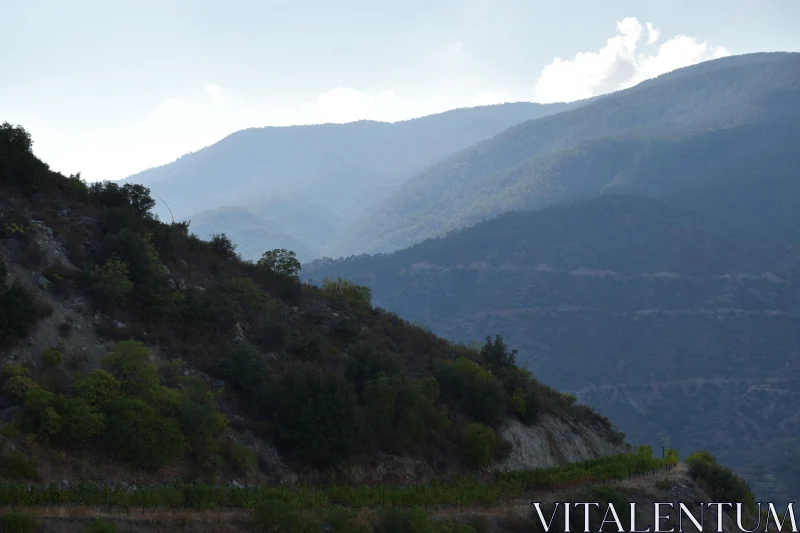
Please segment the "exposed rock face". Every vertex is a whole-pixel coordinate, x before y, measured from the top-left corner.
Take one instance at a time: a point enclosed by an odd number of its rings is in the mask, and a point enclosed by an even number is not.
[[[624,453],[630,450],[630,446],[619,441],[614,432],[599,420],[587,422],[544,414],[537,424],[529,427],[516,420],[511,420],[499,431],[499,435],[514,445],[508,457],[491,465],[490,470],[510,470],[544,468],[610,455]]]

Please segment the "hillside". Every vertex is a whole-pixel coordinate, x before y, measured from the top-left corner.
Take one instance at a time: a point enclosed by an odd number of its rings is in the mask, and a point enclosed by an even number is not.
[[[329,256],[393,251],[515,209],[523,210],[610,192],[637,192],[668,200],[687,200],[684,191],[704,190],[710,202],[722,184],[733,189],[736,177],[754,178],[752,168],[791,176],[798,163],[798,119],[800,115],[800,54],[774,53],[723,58],[681,69],[591,102],[579,108],[513,126],[502,133],[431,165],[359,216],[342,231],[342,237],[323,251]],[[750,182],[743,194],[769,195],[769,188]],[[797,218],[792,218],[785,231],[795,231]]]
[[[371,287],[377,305],[395,310],[401,317],[428,325],[436,334],[465,343],[498,332],[520,351],[519,359],[544,381],[570,392],[620,423],[621,428],[636,441],[656,446],[672,446],[682,453],[704,447],[749,478],[760,498],[791,501],[798,497],[797,470],[781,459],[796,449],[800,416],[798,338],[797,320],[800,315],[800,284],[797,242],[786,244],[748,237],[722,223],[715,214],[670,207],[642,195],[608,195],[528,212],[512,213],[391,254],[316,261],[303,267],[304,276],[317,280],[340,277]],[[755,430],[766,420],[775,420],[768,447],[763,445]],[[747,212],[744,206],[729,204],[732,213]],[[740,226],[760,224],[760,219],[743,219]]]
[[[331,238],[324,230],[332,223],[308,224],[304,213],[316,211],[318,206],[336,218],[350,220],[377,199],[395,188],[407,178],[443,157],[490,137],[520,122],[579,106],[581,102],[570,104],[549,104],[517,103],[461,109],[396,123],[365,121],[343,124],[253,128],[237,132],[206,148],[183,156],[172,163],[138,173],[127,178],[125,182],[147,185],[160,200],[153,210],[164,220],[204,220],[197,234],[207,239],[206,228],[224,223],[228,234],[236,244],[246,247],[255,231],[269,248],[304,247],[316,253],[321,242],[328,242]],[[265,206],[281,204],[290,195],[299,211],[284,217],[273,216]],[[223,219],[214,210],[218,208],[227,208]]]
[[[146,187],[109,183],[85,184],[79,177],[56,174],[32,154],[32,141],[23,128],[0,124],[0,433],[0,527],[7,531],[112,532],[120,525],[143,532],[164,527],[209,530],[207,511],[220,517],[211,530],[229,531],[241,527],[262,532],[318,531],[326,522],[337,531],[465,533],[515,531],[532,523],[514,507],[535,493],[545,499],[580,489],[623,506],[636,495],[623,491],[628,480],[652,479],[676,467],[679,458],[672,449],[659,458],[647,446],[634,449],[608,419],[551,388],[516,364],[516,355],[499,336],[476,348],[455,344],[372,304],[369,288],[336,280],[320,287],[300,282],[296,258],[278,250],[256,263],[240,260],[231,242],[221,236],[205,242],[189,232],[188,224],[163,224],[148,214],[154,203]],[[706,501],[714,491],[750,503],[748,486],[709,456],[698,455],[682,480],[688,501]],[[620,490],[590,492],[613,481],[622,484]]]

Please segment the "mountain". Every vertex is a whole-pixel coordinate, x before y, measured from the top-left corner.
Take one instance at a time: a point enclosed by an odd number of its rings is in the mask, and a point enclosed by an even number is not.
[[[768,53],[723,58],[683,68],[565,112],[525,122],[440,161],[417,174],[346,226],[341,239],[331,243],[324,253],[334,256],[368,252],[389,252],[511,210],[532,209],[557,202],[593,196],[606,192],[639,192],[661,197],[680,194],[685,189],[704,189],[711,202],[719,181],[734,172],[753,179],[752,171],[764,158],[764,150],[773,151],[777,161],[769,169],[781,165],[788,180],[797,164],[798,131],[796,125],[800,116],[800,53]]]
[[[284,194],[271,197],[236,207],[223,207],[201,212],[191,217],[191,227],[196,234],[203,237],[224,233],[237,245],[237,252],[245,259],[258,260],[266,249],[282,248],[294,251],[300,261],[307,261],[316,258],[321,247],[336,235],[341,227],[341,218],[323,205],[313,203],[296,194]]]
[[[515,362],[517,354],[498,336],[479,348],[451,342],[372,304],[370,289],[338,280],[317,286],[300,282],[297,263],[280,255],[271,263],[256,264],[238,258],[229,239],[219,235],[206,242],[191,233],[186,223],[162,223],[149,213],[155,202],[146,186],[86,182],[54,173],[32,153],[32,139],[22,127],[0,124],[0,502],[2,531],[116,531],[118,524],[127,530],[296,532],[301,531],[491,533],[539,530],[529,511],[531,498],[589,501],[630,510],[629,502],[641,504],[640,524],[652,524],[652,499],[677,496],[691,505],[715,497],[745,502],[747,524],[759,517],[748,485],[707,453],[695,453],[682,463],[672,448],[658,456],[647,446],[634,448],[607,418],[538,380]],[[586,518],[599,527],[604,515],[594,512]]]
[[[757,210],[744,204],[729,203],[730,216],[669,206],[640,194],[608,195],[570,202],[531,211],[511,213],[393,253],[318,260],[302,267],[306,279],[342,278],[371,288],[376,305],[395,310],[403,318],[426,325],[438,334],[458,342],[478,341],[497,332],[520,351],[519,359],[541,380],[568,391],[619,422],[622,429],[636,440],[656,447],[672,446],[681,451],[706,448],[748,478],[761,498],[793,502],[800,494],[797,468],[787,466],[784,456],[796,450],[800,413],[800,329],[796,328],[800,312],[800,243],[795,232],[793,241],[766,240],[739,232],[739,226],[761,226],[759,234],[768,233],[770,213],[727,225],[736,212],[747,216]],[[770,181],[768,149],[764,154],[764,171],[753,177],[765,184]],[[765,446],[760,428],[769,422],[769,446]],[[742,198],[743,194],[723,193],[716,202]],[[786,197],[786,202],[797,206],[797,195]],[[767,193],[775,196],[795,189],[781,189]],[[696,203],[706,207],[708,198]]]
[[[239,131],[206,148],[183,156],[172,163],[134,174],[123,181],[147,185],[160,200],[154,211],[163,219],[194,219],[198,213],[219,208],[242,208],[242,226],[250,227],[252,221],[250,205],[257,201],[274,204],[289,194],[307,202],[306,211],[319,205],[343,219],[350,219],[378,198],[397,187],[403,180],[443,157],[490,137],[517,123],[583,105],[583,102],[545,105],[521,102],[507,104],[459,109],[420,118],[392,123],[365,121],[343,124],[253,128]],[[315,229],[305,233],[298,229],[303,223],[303,217],[280,220],[268,219],[260,223],[272,235],[289,234],[311,248],[314,242],[330,240]],[[281,239],[263,244],[263,250],[280,247]],[[214,217],[204,212],[203,218]]]

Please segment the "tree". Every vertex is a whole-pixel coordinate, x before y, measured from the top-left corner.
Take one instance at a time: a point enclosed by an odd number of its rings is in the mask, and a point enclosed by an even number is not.
[[[462,452],[465,463],[474,468],[484,468],[491,463],[494,453],[494,449],[498,440],[494,429],[479,423],[473,423],[468,425],[465,429],[462,441]]]
[[[297,260],[295,252],[284,249],[274,249],[263,253],[262,257],[258,260],[257,265],[277,274],[297,279],[299,279],[299,273],[302,267],[301,262]]]
[[[210,245],[214,253],[226,259],[235,259],[237,255],[236,252],[236,246],[225,233],[211,235]]]
[[[97,369],[93,369],[88,374],[76,377],[72,387],[71,393],[76,397],[85,400],[90,406],[101,408],[109,401],[122,396],[122,390],[120,382],[111,374],[105,370]]]
[[[62,417],[64,429],[64,437],[72,444],[79,445],[84,443],[93,437],[103,434],[106,426],[106,419],[104,414],[98,409],[82,398],[67,398],[64,403]]]
[[[140,396],[159,385],[160,378],[157,366],[152,362],[149,350],[143,343],[130,340],[117,343],[113,352],[109,353],[102,357],[101,362],[120,383],[123,393],[133,396]]]
[[[496,375],[503,369],[515,366],[516,362],[516,356],[519,352],[515,349],[510,351],[500,335],[495,335],[495,339],[493,342],[490,336],[486,336],[486,343],[481,349],[480,354],[482,359],[488,366],[491,371]]]
[[[185,448],[185,442],[177,421],[160,416],[155,409],[138,398],[119,398],[108,402],[106,409],[107,426],[105,434],[108,445],[119,457],[138,466],[156,468],[170,464],[182,456]]]
[[[282,452],[290,454],[301,460],[309,461],[320,467],[330,466],[345,458],[352,452],[359,435],[356,416],[357,402],[352,388],[340,375],[326,374],[311,364],[298,364],[287,370],[279,381],[275,395],[277,407],[274,419],[278,446]]]
[[[133,290],[134,285],[129,278],[128,264],[119,260],[116,256],[107,260],[102,267],[95,267],[91,274],[91,292],[95,302],[102,309],[109,309],[123,304],[128,295]]]

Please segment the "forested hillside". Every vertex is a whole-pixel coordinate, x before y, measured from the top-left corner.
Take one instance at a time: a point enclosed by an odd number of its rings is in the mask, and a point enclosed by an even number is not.
[[[608,195],[599,198],[507,215],[391,254],[317,261],[304,267],[304,275],[317,280],[340,277],[371,287],[377,304],[396,310],[403,318],[424,323],[439,335],[465,343],[496,331],[520,351],[520,360],[545,381],[572,392],[613,419],[635,440],[656,446],[671,445],[683,452],[703,446],[749,477],[760,497],[791,501],[800,495],[796,469],[775,461],[796,449],[800,399],[797,394],[800,371],[798,319],[800,315],[800,245],[749,239],[711,214],[669,207],[641,195]],[[773,420],[769,446],[763,446],[756,428]],[[770,225],[758,217],[749,223],[768,231]],[[747,213],[747,207],[729,203],[730,212]]]
[[[800,54],[774,53],[723,58],[681,69],[562,113],[519,124],[494,137],[428,167],[346,227],[341,238],[324,250],[330,256],[393,251],[515,209],[522,210],[609,192],[640,192],[672,202],[711,209],[734,224],[742,218],[728,210],[725,203],[735,194],[753,201],[741,207],[768,217],[782,236],[797,230],[796,211],[780,200],[782,207],[774,213],[770,206],[786,194],[798,195],[794,178],[798,162],[798,119],[800,115]]]
[[[253,128],[237,132],[206,148],[183,156],[174,162],[130,176],[125,182],[147,185],[160,200],[153,210],[164,220],[193,220],[197,234],[206,239],[215,228],[222,226],[247,259],[259,259],[253,246],[259,241],[263,247],[293,249],[303,260],[318,257],[320,248],[338,234],[340,222],[350,220],[377,199],[395,188],[415,173],[442,158],[492,136],[518,123],[582,105],[578,104],[549,104],[517,103],[461,109],[396,123],[365,121],[343,124]],[[287,201],[294,209],[280,208]]]

